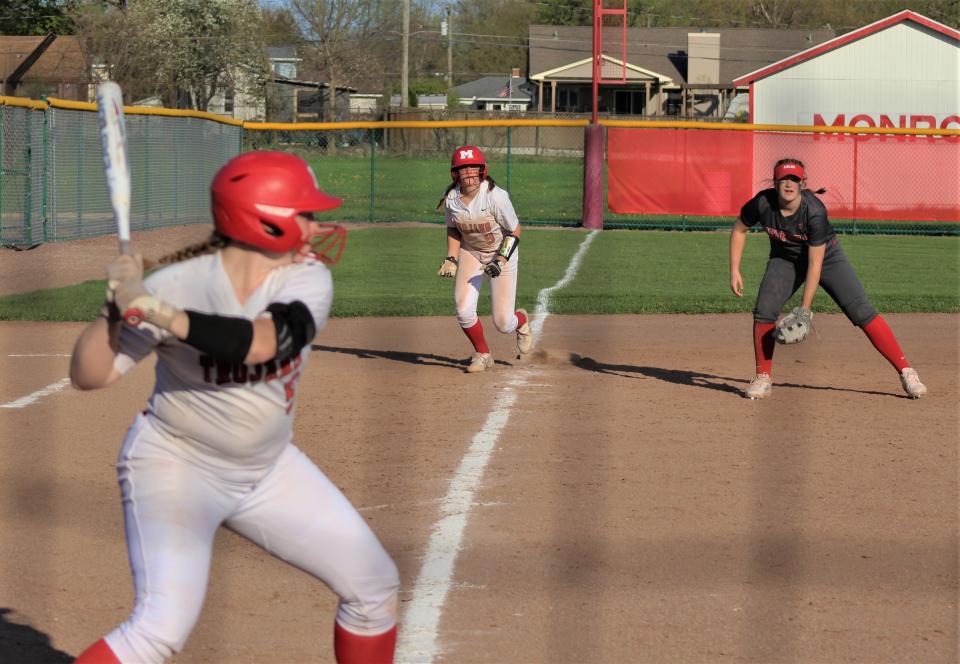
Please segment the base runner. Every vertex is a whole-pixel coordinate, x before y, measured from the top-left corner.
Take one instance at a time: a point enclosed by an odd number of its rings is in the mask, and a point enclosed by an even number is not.
[[[516,293],[519,265],[519,243],[522,229],[507,192],[497,186],[488,174],[485,156],[477,146],[461,146],[454,151],[451,163],[452,182],[436,207],[444,206],[447,230],[447,254],[438,271],[438,276],[455,278],[454,292],[458,323],[475,349],[466,371],[473,374],[494,367],[494,361],[477,314],[479,294],[483,283],[489,279],[493,323],[498,331],[505,334],[516,332],[518,353],[527,354],[533,349],[534,341],[527,310],[515,308]]]

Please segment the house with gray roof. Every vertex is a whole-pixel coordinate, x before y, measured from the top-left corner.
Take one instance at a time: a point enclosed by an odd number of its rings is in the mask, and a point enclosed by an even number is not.
[[[497,111],[524,111],[528,110],[533,100],[534,87],[527,81],[521,77],[519,68],[514,68],[510,76],[486,76],[453,88],[454,92],[459,96],[460,106],[474,110]]]
[[[630,28],[626,29],[626,49],[621,28],[604,28],[603,39],[604,76],[624,78],[626,83],[600,86],[598,105],[599,112],[612,115],[677,116],[721,116],[738,91],[734,79],[834,38],[833,29],[793,30],[742,28]],[[592,111],[592,26],[559,26],[534,24],[529,27],[529,79],[533,85],[536,111],[588,113]]]

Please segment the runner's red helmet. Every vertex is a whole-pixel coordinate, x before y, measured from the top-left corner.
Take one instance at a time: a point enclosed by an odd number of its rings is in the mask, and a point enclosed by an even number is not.
[[[216,174],[211,184],[212,208],[216,231],[230,239],[268,251],[280,253],[297,250],[304,244],[300,228],[295,219],[297,214],[334,209],[342,205],[342,200],[320,191],[312,170],[305,160],[295,155],[277,151],[254,151],[239,155],[226,163]]]
[[[451,162],[451,174],[452,178],[455,182],[459,180],[458,170],[465,166],[480,166],[480,180],[486,179],[487,170],[487,166],[485,158],[481,150],[475,146],[468,145],[456,148],[453,154]]]

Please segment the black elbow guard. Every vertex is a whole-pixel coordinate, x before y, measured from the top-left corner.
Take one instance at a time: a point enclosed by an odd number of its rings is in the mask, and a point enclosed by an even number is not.
[[[497,254],[508,260],[511,258],[519,243],[519,238],[516,236],[508,234],[509,235],[504,235],[500,245],[497,251]]]
[[[317,332],[314,320],[308,308],[300,301],[295,301],[291,303],[272,303],[266,310],[270,312],[275,327],[277,348],[275,360],[281,362],[288,360],[301,352],[304,347],[311,342]]]
[[[243,318],[201,313],[190,310],[185,310],[189,320],[189,330],[185,342],[217,360],[234,363],[243,363],[249,352],[253,338],[253,322]]]

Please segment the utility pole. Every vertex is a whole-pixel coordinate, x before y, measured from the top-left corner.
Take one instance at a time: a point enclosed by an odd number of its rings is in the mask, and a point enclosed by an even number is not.
[[[452,8],[449,4],[447,7],[447,22],[446,27],[448,40],[447,47],[447,75],[448,89],[453,88],[453,66],[452,37]]]
[[[403,0],[402,17],[402,60],[400,109],[408,107],[408,89],[409,85],[408,76],[409,44],[409,20],[410,0]]]

